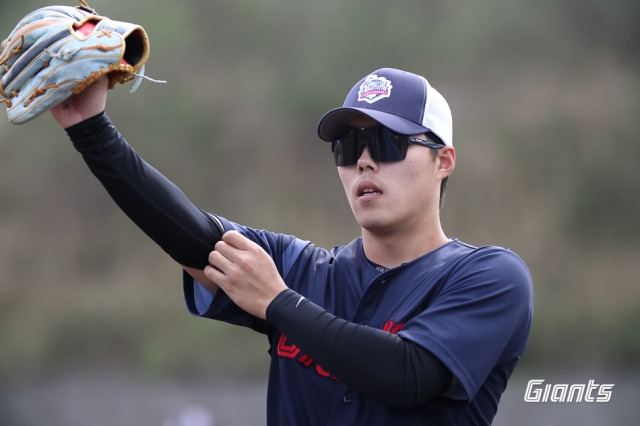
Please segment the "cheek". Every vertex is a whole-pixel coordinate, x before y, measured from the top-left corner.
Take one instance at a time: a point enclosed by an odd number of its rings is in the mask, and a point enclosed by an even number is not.
[[[353,178],[353,173],[351,173],[343,167],[337,167],[339,178],[346,192]]]
[[[415,182],[424,179],[425,173],[425,169],[424,164],[419,161],[415,159],[410,159],[408,158],[402,162],[403,167],[396,170],[396,175],[399,180],[405,181],[405,183]]]
[[[340,180],[343,184],[344,186],[345,182],[345,173],[343,172],[343,168],[339,167],[337,169]]]
[[[408,154],[405,163],[405,170],[408,178],[413,180],[424,181],[432,179],[433,175],[436,171],[435,162],[431,150],[427,148],[418,146],[410,146]]]
[[[432,173],[433,169],[429,167],[422,161],[415,160],[405,163],[403,168],[396,170],[395,176],[395,180],[405,196],[420,198],[431,191],[434,184],[435,178]]]

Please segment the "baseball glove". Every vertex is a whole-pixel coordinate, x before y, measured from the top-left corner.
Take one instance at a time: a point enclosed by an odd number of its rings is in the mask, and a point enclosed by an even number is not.
[[[83,6],[49,6],[38,9],[26,15],[0,45],[0,102],[6,103],[8,119],[15,124],[22,124],[49,110],[72,95],[79,93],[103,75],[108,74],[109,88],[113,89],[118,83],[123,84],[135,79],[134,92],[144,75],[144,67],[149,55],[149,41],[146,32],[141,26],[131,23],[115,21],[97,14],[84,0],[80,0]]]

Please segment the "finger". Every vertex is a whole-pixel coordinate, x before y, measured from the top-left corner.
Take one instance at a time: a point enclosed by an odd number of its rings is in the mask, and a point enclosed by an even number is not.
[[[221,240],[215,244],[213,253],[217,253],[232,262],[236,262],[241,254],[241,250],[229,244],[225,241]]]
[[[246,250],[250,249],[257,244],[249,239],[238,232],[231,230],[233,231],[228,231],[222,236],[222,240],[228,244],[240,250]]]
[[[233,262],[222,253],[216,250],[210,253],[208,258],[209,264],[219,270],[223,275],[227,269],[231,266]]]
[[[223,288],[226,282],[224,274],[219,270],[217,268],[210,265],[207,265],[204,269],[204,273],[207,278],[217,285]]]

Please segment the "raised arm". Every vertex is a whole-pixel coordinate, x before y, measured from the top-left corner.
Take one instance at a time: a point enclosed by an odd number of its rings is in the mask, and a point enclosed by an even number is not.
[[[217,218],[193,205],[182,191],[158,171],[143,160],[119,133],[104,114],[107,95],[107,81],[104,77],[79,94],[71,97],[51,110],[53,117],[67,132],[75,147],[81,154],[91,170],[125,214],[166,252],[212,292],[218,288],[201,272],[208,263],[207,258],[222,235],[223,229]]]

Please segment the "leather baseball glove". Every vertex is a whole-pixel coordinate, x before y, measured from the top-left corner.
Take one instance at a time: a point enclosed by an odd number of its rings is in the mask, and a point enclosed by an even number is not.
[[[137,80],[131,92],[136,89],[144,75],[144,67],[149,55],[149,40],[146,32],[141,26],[131,23],[115,21],[99,15],[81,0],[82,6],[49,6],[38,9],[26,15],[0,45],[0,102],[6,103],[8,119],[15,124],[22,124],[49,110],[72,95],[79,93],[104,74],[108,74],[110,90],[120,83]]]

